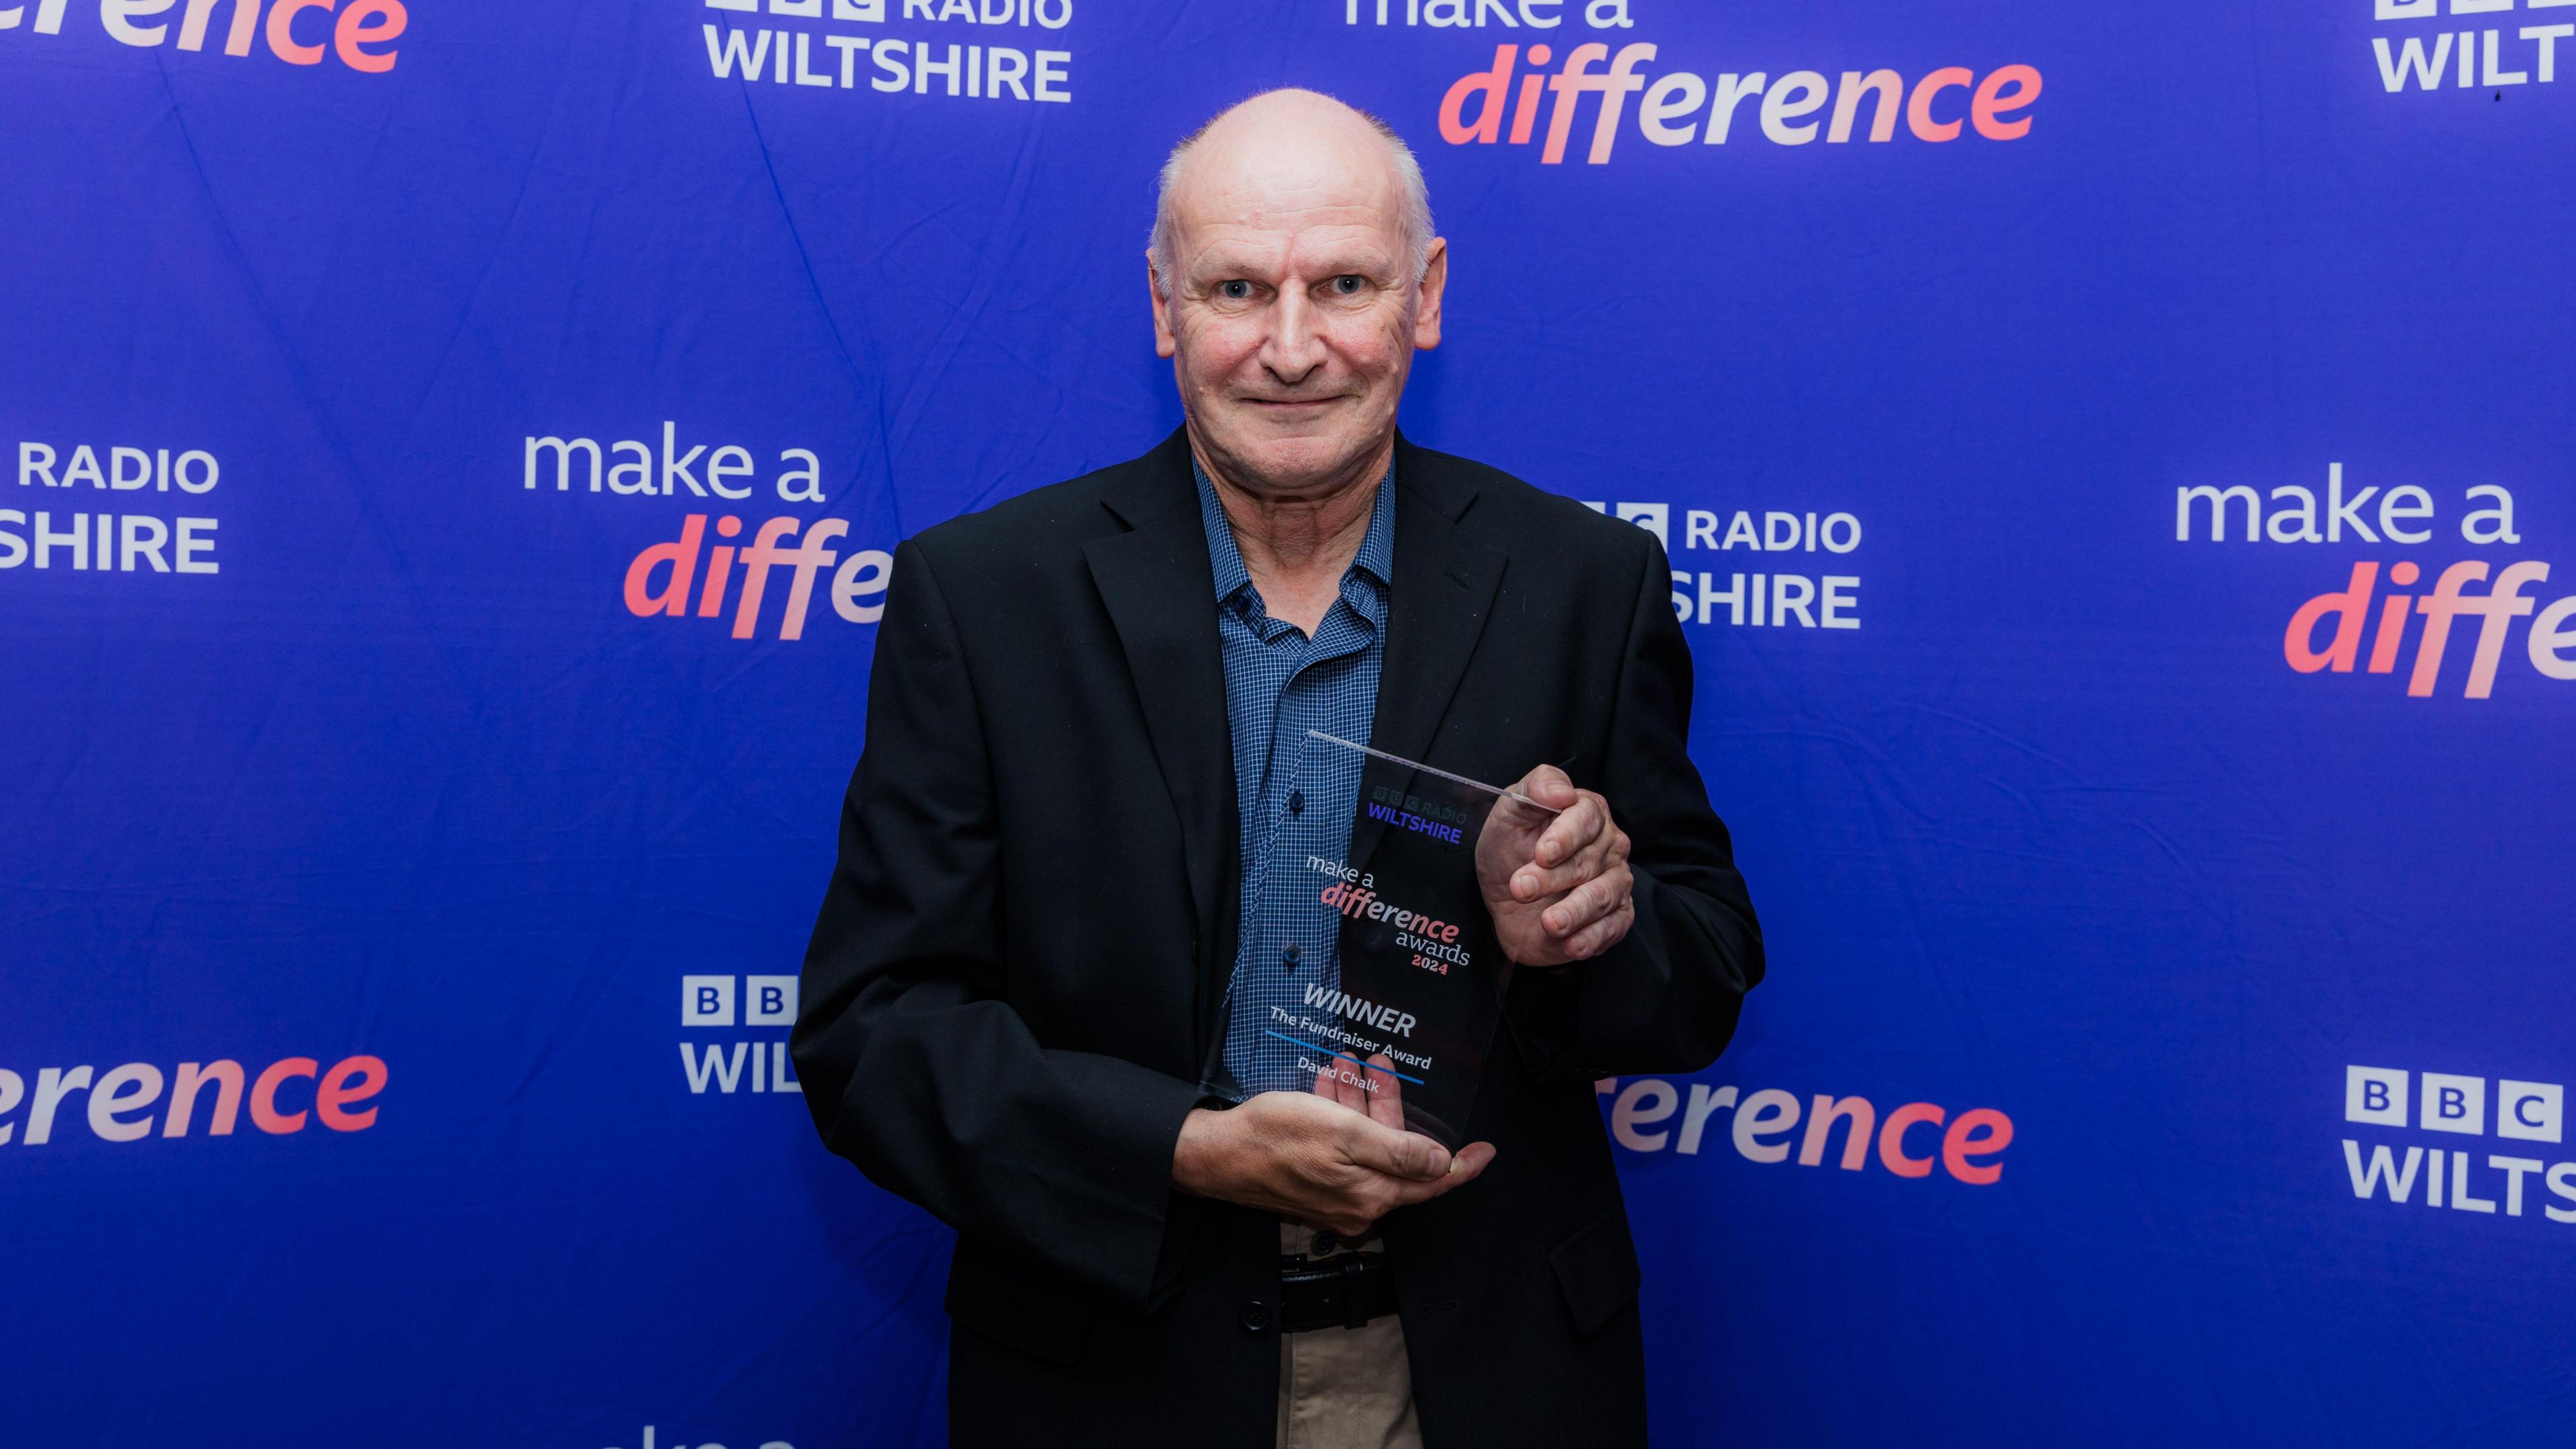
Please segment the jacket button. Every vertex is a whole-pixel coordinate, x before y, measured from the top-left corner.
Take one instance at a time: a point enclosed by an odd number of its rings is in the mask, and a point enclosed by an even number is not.
[[[1240,1320],[1246,1331],[1258,1333],[1267,1329],[1271,1321],[1271,1309],[1268,1304],[1259,1300],[1248,1300],[1240,1308]]]

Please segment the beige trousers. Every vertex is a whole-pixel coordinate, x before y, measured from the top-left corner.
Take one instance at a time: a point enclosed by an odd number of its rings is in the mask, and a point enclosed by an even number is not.
[[[1400,1314],[1388,1314],[1355,1329],[1331,1327],[1282,1335],[1277,1434],[1278,1449],[1421,1449]],[[1313,1228],[1281,1223],[1281,1252],[1322,1261],[1352,1251],[1384,1251],[1383,1240],[1372,1239],[1355,1247],[1338,1243],[1323,1253],[1315,1250]]]

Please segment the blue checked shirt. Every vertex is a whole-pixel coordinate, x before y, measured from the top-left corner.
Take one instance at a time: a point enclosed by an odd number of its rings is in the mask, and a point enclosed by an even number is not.
[[[1338,988],[1338,913],[1319,900],[1327,879],[1306,867],[1307,856],[1345,861],[1360,787],[1362,756],[1339,747],[1306,745],[1309,728],[1368,744],[1383,661],[1392,561],[1393,472],[1381,481],[1366,537],[1341,581],[1340,596],[1311,639],[1292,624],[1270,617],[1245,565],[1212,484],[1193,462],[1214,579],[1239,812],[1242,910],[1225,1045],[1226,1067],[1245,1091],[1313,1090],[1313,1072],[1298,1070],[1299,1047],[1275,1035],[1271,1006],[1302,1011],[1307,987]]]

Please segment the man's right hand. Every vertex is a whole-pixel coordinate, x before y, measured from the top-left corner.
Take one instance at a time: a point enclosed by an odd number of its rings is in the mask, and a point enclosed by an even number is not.
[[[1259,1094],[1229,1110],[1195,1109],[1185,1119],[1175,1151],[1173,1180],[1182,1191],[1265,1211],[1355,1238],[1393,1209],[1433,1198],[1473,1180],[1495,1156],[1489,1143],[1472,1143],[1453,1154],[1428,1137],[1385,1124],[1319,1094],[1281,1091]]]

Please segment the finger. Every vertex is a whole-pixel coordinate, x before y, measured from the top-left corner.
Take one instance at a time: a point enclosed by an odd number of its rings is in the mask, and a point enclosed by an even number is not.
[[[1363,1117],[1343,1126],[1341,1140],[1345,1157],[1352,1163],[1395,1178],[1410,1180],[1431,1180],[1447,1175],[1453,1158],[1447,1149],[1427,1136],[1391,1127]]]
[[[1520,867],[1511,881],[1512,896],[1517,902],[1527,905],[1541,904],[1605,873],[1611,867],[1605,842],[1596,841],[1592,847],[1552,868],[1531,864]]]
[[[1580,885],[1624,867],[1628,858],[1628,837],[1612,826],[1593,838],[1577,853],[1550,868],[1533,862],[1519,867],[1510,882],[1513,899],[1521,904],[1546,905],[1546,897],[1563,894]]]
[[[1365,1107],[1354,1099],[1354,1090],[1345,1078],[1346,1070],[1337,1060],[1328,1063],[1319,1074],[1318,1093],[1337,1106],[1356,1111],[1365,1111]]]
[[[1585,927],[1613,914],[1630,899],[1633,877],[1623,869],[1583,885],[1542,910],[1540,920],[1544,929],[1561,939],[1570,937]]]
[[[1480,1175],[1495,1157],[1496,1151],[1491,1144],[1479,1142],[1464,1146],[1452,1157],[1452,1168],[1437,1180],[1396,1183],[1395,1199],[1389,1208],[1407,1206],[1435,1198],[1465,1185]]]
[[[1329,1070],[1336,1083],[1336,1100],[1348,1109],[1365,1114],[1372,1113],[1373,1094],[1363,1084],[1363,1069],[1357,1064],[1337,1058]]]
[[[1534,861],[1542,867],[1552,867],[1576,854],[1601,836],[1609,827],[1609,812],[1599,796],[1586,792],[1578,795],[1541,834],[1534,849]]]
[[[1497,795],[1485,818],[1480,835],[1500,840],[1507,832],[1516,831],[1534,834],[1554,819],[1553,813],[1532,808],[1515,796],[1527,793],[1516,785],[1511,792]]]
[[[1359,1110],[1358,1106],[1350,1100],[1351,1090],[1343,1080],[1338,1062],[1329,1061],[1319,1072],[1315,1090],[1317,1095],[1339,1106]]]
[[[1370,1056],[1367,1077],[1373,1090],[1366,1094],[1369,1099],[1366,1109],[1372,1120],[1388,1127],[1402,1129],[1404,1122],[1399,1082],[1393,1072],[1393,1062],[1384,1052]]]
[[[1596,922],[1562,944],[1561,950],[1567,961],[1589,960],[1602,954],[1620,942],[1633,926],[1636,917],[1632,901],[1624,904],[1621,909],[1606,919]]]
[[[1533,845],[1531,861],[1516,871],[1512,883],[1515,898],[1527,904],[1543,895],[1564,890],[1604,872],[1614,855],[1624,860],[1627,836],[1611,822],[1606,805],[1596,796],[1588,795],[1561,815]]]

